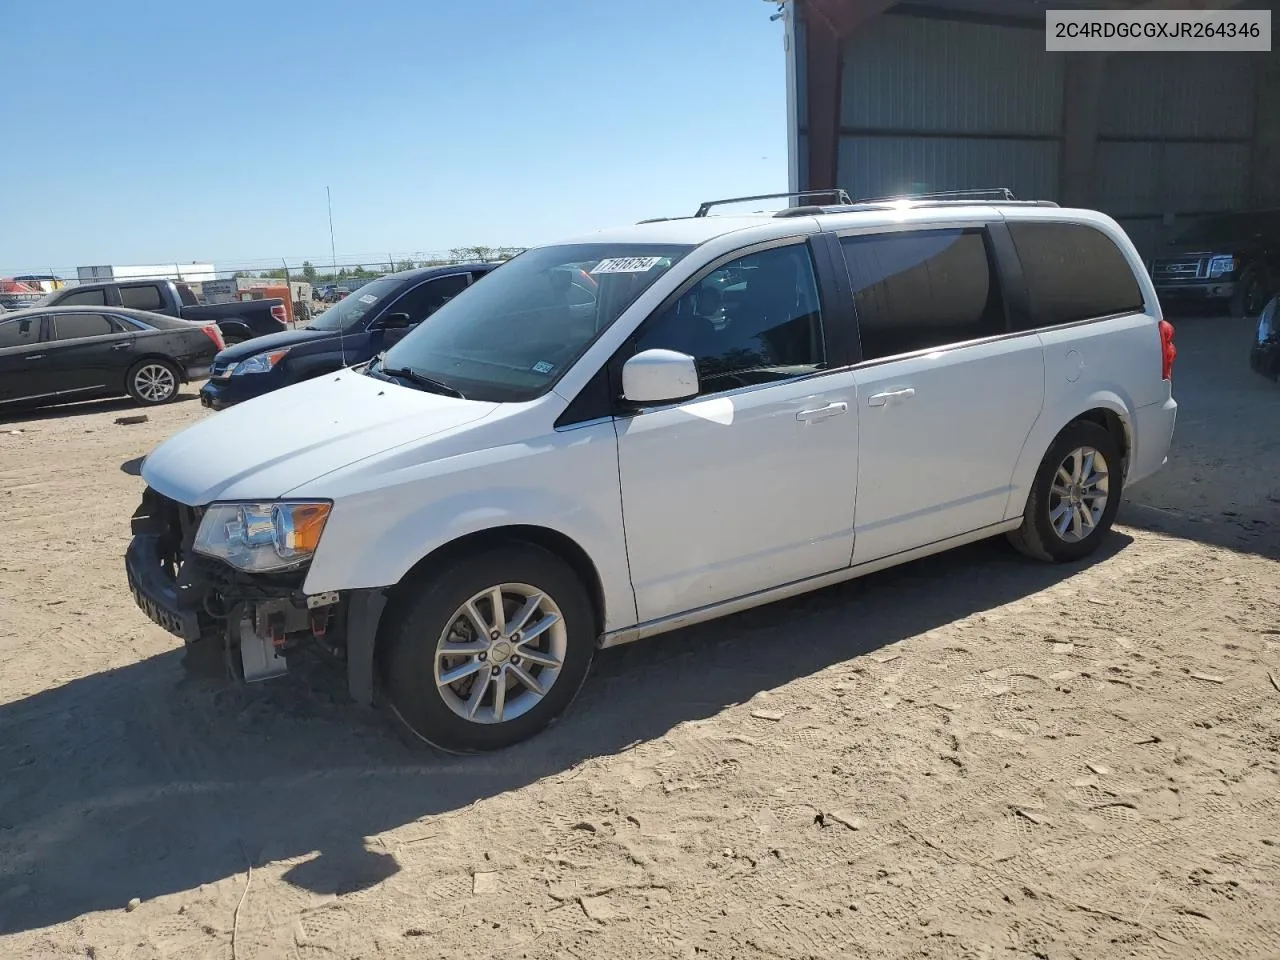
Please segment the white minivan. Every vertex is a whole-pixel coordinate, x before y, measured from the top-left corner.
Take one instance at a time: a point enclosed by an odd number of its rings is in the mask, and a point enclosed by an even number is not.
[[[473,285],[375,361],[257,398],[186,428],[149,455],[125,567],[138,606],[187,643],[189,662],[214,662],[244,681],[282,674],[293,651],[312,645],[343,663],[356,701],[387,704],[412,734],[445,750],[499,749],[533,735],[569,706],[596,650],[742,610],[1001,533],[1041,560],[1076,561],[1096,549],[1112,525],[1124,488],[1165,463],[1177,410],[1171,395],[1172,335],[1142,262],[1123,230],[1107,215],[1045,203],[920,199],[787,208],[775,214],[688,217],[647,222],[527,250]]]

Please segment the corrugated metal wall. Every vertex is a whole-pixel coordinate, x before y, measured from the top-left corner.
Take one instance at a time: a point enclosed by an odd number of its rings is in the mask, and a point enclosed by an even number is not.
[[[1100,101],[1096,173],[1098,205],[1119,219],[1141,250],[1151,251],[1184,226],[1187,219],[1199,213],[1243,208],[1249,204],[1250,174],[1255,107],[1256,58],[1239,54],[1176,54],[1134,53],[1108,58],[1103,96]]]
[[[1063,58],[1045,54],[1043,32],[1014,27],[886,14],[857,31],[845,45],[841,108],[841,135],[838,173],[840,184],[858,197],[914,191],[1008,186],[1022,196],[1053,198],[1058,194]]]
[[[1048,57],[1044,50],[1044,31],[887,14],[856,31],[844,48],[841,126],[852,128],[885,128],[905,131],[1037,134],[1056,135],[1062,122],[1061,57]]]
[[[919,191],[1008,186],[1022,198],[1060,199],[1065,56],[1045,52],[1043,28],[888,13],[865,24],[846,41],[843,52],[838,183],[856,197]],[[1095,186],[1098,206],[1119,218],[1146,254],[1194,213],[1246,207],[1259,179],[1253,175],[1258,54],[1134,54],[1110,56],[1100,101]],[[802,130],[797,149],[803,157],[808,147]]]

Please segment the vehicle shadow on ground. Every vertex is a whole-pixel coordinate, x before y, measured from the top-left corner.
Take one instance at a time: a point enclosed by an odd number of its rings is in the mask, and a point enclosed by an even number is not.
[[[613,754],[837,663],[1036,592],[1069,577],[1085,565],[1054,566],[1027,561],[996,539],[808,595],[601,654],[578,702],[560,723],[529,742],[502,753],[470,758],[446,757],[405,747],[382,715],[349,704],[335,668],[313,664],[277,681],[245,688],[185,676],[177,651],[67,683],[0,708],[0,933],[43,927],[93,911],[123,908],[131,897],[148,898],[196,888],[271,861],[319,855],[291,867],[285,880],[310,892],[337,893],[369,888],[401,869],[392,854],[368,850],[364,839],[568,772],[588,758]],[[1123,551],[1132,539],[1114,532],[1092,563]]]
[[[1180,406],[1167,464],[1157,474],[1128,491],[1117,521],[1127,525],[1280,561],[1280,435],[1273,426],[1280,421],[1280,387],[1250,371],[1247,360],[1256,322],[1222,317],[1175,317],[1178,354],[1173,373],[1173,393]]]
[[[140,415],[148,412],[147,408],[128,398],[110,398],[100,400],[88,401],[36,408],[0,410],[0,423],[19,427],[24,423],[34,423],[92,414],[119,413],[123,415]],[[169,404],[183,403],[198,400],[198,393],[193,391],[199,388],[188,385],[185,392],[180,392]]]

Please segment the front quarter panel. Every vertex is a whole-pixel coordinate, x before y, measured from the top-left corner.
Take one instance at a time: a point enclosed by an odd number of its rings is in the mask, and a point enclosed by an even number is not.
[[[300,500],[312,496],[334,499],[334,507],[305,583],[307,593],[391,586],[400,582],[419,561],[441,547],[467,535],[505,527],[525,525],[549,529],[570,538],[591,558],[602,581],[606,632],[635,624],[636,611],[627,564],[618,474],[617,437],[612,420],[559,431],[550,427],[554,417],[536,406],[480,424],[442,444],[410,445],[355,465],[290,492]],[[521,425],[541,421],[546,429],[526,432]]]

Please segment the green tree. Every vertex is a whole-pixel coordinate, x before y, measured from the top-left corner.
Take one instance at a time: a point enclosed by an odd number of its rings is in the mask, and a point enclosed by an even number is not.
[[[309,261],[304,261],[302,265],[302,272],[305,280],[309,283],[314,283],[317,278],[317,272],[315,266]]]

